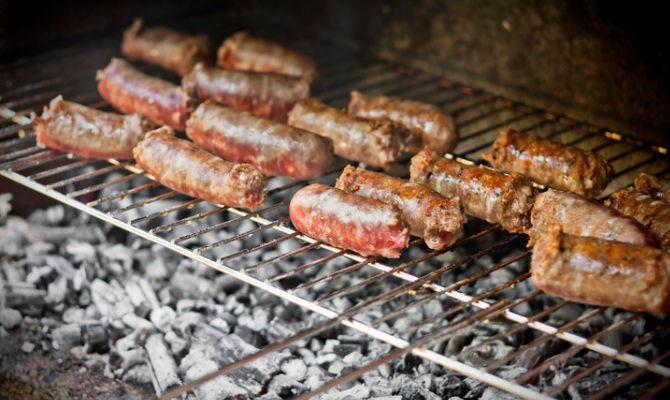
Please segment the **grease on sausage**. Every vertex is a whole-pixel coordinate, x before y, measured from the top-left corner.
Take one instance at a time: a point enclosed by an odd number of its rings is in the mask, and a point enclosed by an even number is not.
[[[661,201],[653,199],[651,196],[637,191],[631,188],[624,188],[612,194],[610,199],[606,200],[605,204],[624,214],[632,217],[649,229],[659,246],[663,248],[670,247],[670,205]]]

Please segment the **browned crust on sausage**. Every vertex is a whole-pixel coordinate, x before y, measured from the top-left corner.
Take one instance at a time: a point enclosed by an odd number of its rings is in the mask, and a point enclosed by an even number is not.
[[[491,163],[493,167],[509,173],[515,172],[524,175],[541,184],[560,189],[575,192],[590,197],[594,197],[603,191],[612,178],[613,172],[612,166],[596,154],[516,131],[511,129],[501,132],[488,153],[482,154],[482,158]]]
[[[439,154],[447,153],[455,148],[459,140],[459,134],[458,129],[452,117],[444,113],[436,106],[420,102],[384,96],[367,96],[357,91],[352,91],[348,112],[363,118],[372,119],[387,118],[404,126],[413,133],[406,144],[406,150],[412,153],[420,152],[425,145]]]
[[[480,218],[492,223],[500,223],[503,228],[511,232],[525,232],[526,228],[530,227],[530,213],[534,199],[534,192],[528,180],[515,174],[508,175],[479,166],[469,166],[438,156],[426,148],[412,158],[410,169],[411,181],[423,184],[445,196],[458,196],[467,214]]]
[[[36,124],[35,134],[40,145],[90,158],[112,158],[122,160],[133,159],[132,151],[134,147],[154,125],[146,118],[140,114],[126,115],[104,112],[75,103],[66,101],[60,95],[52,99],[48,107],[44,107],[44,111],[40,117],[33,113],[31,118]]]
[[[168,125],[176,129],[183,130],[189,114],[195,106],[195,101],[189,94],[180,87],[166,81],[146,75],[124,60],[113,57],[110,63],[104,70],[97,72],[98,90],[102,97],[125,114],[140,113],[145,115],[158,124]]]
[[[529,231],[530,241],[528,246],[531,246],[537,238],[545,232],[559,226],[564,233],[580,236],[587,236],[623,242],[641,246],[655,246],[655,240],[646,228],[633,218],[585,197],[575,193],[550,189],[536,196],[531,215],[531,221],[532,227]]]
[[[362,162],[368,165],[391,170],[402,154],[404,141],[409,132],[402,126],[386,119],[380,120],[367,120],[327,106],[317,99],[311,98],[300,100],[289,113],[288,124],[331,138],[334,144],[335,154],[348,159]]]
[[[537,287],[549,294],[584,303],[618,307],[634,311],[667,312],[670,308],[670,253],[651,247],[639,246],[596,238],[575,236],[562,233],[557,228],[540,236],[534,247],[531,262],[531,278]]]
[[[401,211],[403,220],[408,224],[411,234],[422,237],[429,248],[434,249],[442,249],[454,244],[465,220],[459,198],[455,196],[450,198],[446,198],[426,186],[383,174],[351,166],[347,166],[337,181],[336,187],[345,191],[384,202],[393,205]]]
[[[252,210],[264,205],[266,201],[267,193],[263,186],[263,179],[261,171],[254,166],[247,164],[238,164],[226,161],[209,153],[191,142],[174,137],[172,129],[168,127],[162,127],[148,133],[145,137],[134,149],[134,155],[137,163],[162,184],[177,191],[222,205],[240,207],[245,207]]]
[[[649,195],[654,199],[663,201],[670,204],[670,180],[656,177],[645,173],[641,173],[635,178],[634,183],[635,189],[641,192]]]
[[[605,204],[615,209],[624,214],[632,217],[649,229],[651,233],[660,247],[665,248],[670,247],[670,207],[668,204],[658,200],[654,200],[651,196],[637,191],[631,188],[624,188],[612,194],[610,199],[606,200]]]
[[[212,63],[214,55],[214,49],[212,44],[205,35],[190,35],[164,27],[157,27],[149,28],[145,27],[142,19],[136,18],[133,23],[123,34],[122,53],[130,59],[134,60],[139,59],[162,67],[183,76],[190,71],[196,63],[201,62]]]
[[[194,111],[187,122],[186,134],[196,143],[222,158],[233,161],[250,163],[259,167],[267,175],[287,176],[297,179],[307,179],[319,176],[325,172],[334,159],[332,141],[325,137],[275,121],[263,119],[246,112],[229,108],[208,100]]]

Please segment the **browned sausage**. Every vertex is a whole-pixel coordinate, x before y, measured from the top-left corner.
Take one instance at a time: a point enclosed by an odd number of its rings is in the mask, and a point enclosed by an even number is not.
[[[613,174],[613,169],[608,163],[595,153],[584,151],[555,142],[509,129],[502,131],[489,152],[482,155],[484,159],[490,162],[493,167],[509,173],[515,172],[526,176],[541,184],[556,188],[575,192],[590,197],[594,197],[603,191],[612,178]]]
[[[260,117],[286,121],[288,113],[298,100],[309,97],[310,85],[306,79],[292,76],[252,71],[229,70],[217,67],[208,67],[199,62],[182,80],[182,85],[190,92],[195,93],[201,102],[210,99],[232,108],[250,112]]]
[[[226,160],[249,163],[258,166],[266,175],[278,175],[301,179],[314,178],[324,173],[334,159],[332,140],[276,121],[263,119],[246,112],[229,108],[208,100],[194,111],[187,122],[186,133],[194,142]]]
[[[379,255],[387,257],[399,257],[400,250],[407,246],[409,238],[408,229],[401,217],[400,211],[390,205],[320,184],[311,184],[296,192],[291,200],[289,210],[291,221],[297,230],[321,241],[340,247],[353,250],[365,256],[370,255]]]
[[[651,196],[637,191],[631,188],[624,188],[612,194],[610,199],[606,200],[605,204],[615,209],[624,214],[634,218],[643,225],[647,227],[656,240],[659,246],[663,248],[670,247],[670,207],[668,204],[658,200],[654,200]]]
[[[116,108],[127,114],[139,112],[147,116],[154,122],[171,126],[176,129],[183,130],[189,114],[195,106],[194,99],[185,92],[182,88],[171,83],[157,78],[148,76],[134,68],[131,64],[122,59],[112,58],[110,64],[103,70],[97,73],[99,94]]]
[[[656,177],[645,173],[641,173],[634,179],[634,185],[637,190],[641,192],[649,195],[655,199],[663,201],[670,204],[670,180]]]
[[[444,113],[436,106],[420,102],[400,99],[392,97],[378,96],[379,97],[366,96],[357,91],[352,91],[348,111],[357,116],[370,119],[387,118],[404,126],[412,132],[413,136],[408,142],[406,148],[410,153],[418,153],[425,146],[438,153],[443,154],[452,150],[456,147],[459,139],[459,133],[452,117]]]
[[[564,233],[580,236],[587,236],[623,242],[643,246],[655,246],[655,242],[648,230],[634,219],[606,206],[575,193],[550,189],[536,196],[531,215],[532,228],[528,231],[531,238],[529,246],[544,232],[551,230],[555,226],[559,226]]]
[[[549,294],[584,303],[618,307],[635,311],[666,312],[670,310],[670,253],[651,247],[640,246],[597,238],[575,236],[562,233],[558,228],[542,235],[533,248],[531,263],[531,278],[537,287]]]
[[[212,63],[214,56],[214,47],[205,35],[190,35],[164,27],[145,28],[142,18],[137,18],[129,28],[123,33],[122,50],[123,54],[132,60],[139,59],[162,67],[183,76],[190,71],[197,62],[203,62]]]
[[[235,34],[225,40],[218,50],[218,65],[229,69],[252,70],[264,72],[273,72],[287,75],[311,77],[316,76],[316,64],[308,57],[274,42],[253,36],[247,32],[243,31]]]
[[[423,238],[427,246],[432,249],[442,249],[454,244],[465,220],[459,198],[457,197],[446,198],[426,186],[390,176],[385,174],[347,166],[337,181],[336,187],[342,190],[389,204],[399,209],[412,234]]]
[[[41,117],[33,113],[32,118],[36,125],[37,142],[44,146],[90,158],[113,158],[121,160],[133,159],[133,148],[154,125],[145,117],[139,114],[127,115],[122,115],[100,111],[76,103],[65,101],[60,95],[50,101],[49,108],[45,107]]]
[[[307,130],[332,139],[335,147],[335,154],[348,159],[362,162],[372,166],[391,169],[402,154],[404,142],[409,133],[405,128],[388,120],[367,120],[325,105],[320,100],[313,98],[300,100],[289,113],[288,124]]]
[[[148,133],[145,137],[134,149],[134,155],[137,163],[162,184],[177,191],[196,197],[204,199],[220,205],[245,207],[252,210],[265,204],[267,193],[263,186],[263,180],[262,173],[254,166],[247,164],[238,164],[223,160],[209,153],[191,142],[174,137],[172,130],[168,127],[162,127]]]
[[[530,212],[533,205],[534,192],[528,180],[515,174],[508,176],[496,171],[479,166],[469,166],[443,158],[431,152],[426,148],[412,158],[410,170],[411,181],[423,184],[445,196],[458,196],[467,214],[494,223],[500,223],[503,228],[511,232],[524,232],[530,225]]]

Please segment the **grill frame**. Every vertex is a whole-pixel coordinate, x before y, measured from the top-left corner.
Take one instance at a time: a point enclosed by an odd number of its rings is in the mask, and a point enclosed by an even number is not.
[[[28,135],[31,124],[27,111],[48,101],[54,93],[42,90],[53,86],[62,87],[67,83],[57,76],[37,82],[29,82],[2,98],[0,106],[0,175],[90,215],[275,295],[325,317],[327,321],[259,352],[258,357],[291,344],[307,335],[337,324],[360,331],[371,337],[393,345],[399,350],[332,382],[338,383],[354,378],[385,362],[409,352],[455,371],[525,398],[548,398],[553,393],[540,393],[534,390],[429,349],[429,343],[452,333],[452,324],[434,334],[438,337],[411,342],[353,319],[369,306],[390,300],[394,293],[387,294],[367,304],[356,305],[352,311],[342,314],[250,275],[248,271],[241,271],[222,263],[233,259],[212,259],[201,255],[210,248],[193,249],[178,244],[191,239],[167,240],[158,234],[169,232],[168,227],[146,230],[136,226],[168,212],[186,209],[202,200],[189,200],[174,209],[163,209],[125,221],[117,216],[176,195],[170,191],[147,199],[128,208],[107,212],[95,208],[114,199],[105,198],[84,202],[76,199],[97,192],[106,187],[144,176],[144,172],[130,163],[120,163],[114,160],[91,161],[30,145],[32,135]],[[532,116],[538,118],[529,131],[546,125],[557,126],[546,136],[561,139],[569,145],[605,139],[594,147],[600,151],[618,143],[652,155],[641,162],[618,168],[615,184],[609,186],[604,196],[631,182],[635,172],[659,161],[667,164],[666,148],[571,120],[386,61],[367,57],[338,44],[327,42],[327,49],[338,48],[335,55],[350,52],[356,58],[331,66],[329,78],[318,84],[315,94],[326,102],[340,107],[349,90],[355,88],[370,92],[380,90],[389,95],[407,95],[424,101],[440,103],[449,112],[464,115],[482,105],[492,108],[458,122],[462,126],[484,125],[465,134],[455,152],[446,156],[468,163],[481,162],[475,155],[488,147],[493,140],[486,140],[478,144],[474,139],[496,135],[498,129]],[[211,210],[211,214],[227,211],[254,222],[259,227],[252,235],[268,228],[285,235],[282,240],[301,240],[309,250],[318,247],[350,259],[355,267],[375,268],[381,274],[374,279],[392,276],[403,282],[396,294],[404,294],[424,288],[475,309],[466,326],[500,316],[514,324],[515,329],[530,328],[544,334],[541,338],[558,338],[574,346],[569,350],[575,353],[585,349],[604,355],[606,360],[619,360],[632,366],[631,379],[647,371],[660,377],[662,382],[650,390],[663,390],[670,377],[670,369],[661,363],[670,353],[648,360],[595,341],[611,330],[606,329],[589,338],[568,332],[574,324],[556,328],[540,320],[544,315],[525,316],[512,311],[515,302],[490,303],[456,290],[469,282],[512,263],[506,260],[468,278],[446,287],[433,281],[439,274],[418,277],[404,271],[406,267],[379,262],[317,242],[285,225],[286,219],[272,220],[261,217],[263,213],[287,206],[287,204],[271,204],[257,213],[226,207]],[[67,100],[86,102],[95,107],[106,107],[87,86],[88,80],[79,75],[75,80],[75,94]],[[122,180],[110,183],[96,183],[65,194],[63,190],[73,183],[108,174],[114,171],[127,173]],[[36,181],[80,169],[88,164],[102,164],[93,171],[45,184]],[[452,269],[490,252],[497,246],[507,246],[519,237],[512,234],[509,238],[445,268]],[[310,54],[323,52],[323,38],[301,42],[294,46]],[[160,186],[149,182],[128,191],[117,193],[115,199]],[[270,190],[271,194],[294,188],[306,182],[291,182]],[[255,248],[245,249],[238,256],[272,246],[266,242]],[[527,272],[500,286],[511,285],[528,278]],[[610,158],[620,162],[629,152],[622,151]],[[39,172],[25,175],[17,171],[46,167]],[[346,68],[348,63],[361,64],[360,68],[352,72]],[[655,174],[665,174],[670,168],[666,165],[656,169]],[[53,162],[72,162],[53,168],[47,168]],[[497,226],[489,226],[480,236],[497,230]],[[458,246],[477,237],[467,237],[458,241]],[[474,142],[474,146],[463,150],[462,143]],[[605,307],[593,308],[594,315],[602,313]],[[233,368],[252,360],[245,359],[229,367]],[[454,107],[465,99],[475,101]],[[630,321],[643,317],[639,313],[631,317]],[[17,71],[7,67],[1,74]],[[509,112],[513,113],[510,117],[498,118]],[[557,303],[557,309],[570,302]],[[525,251],[523,258],[528,257],[531,251]],[[667,323],[659,334],[668,330]],[[575,131],[583,132],[570,138]],[[18,112],[11,107],[21,106]]]

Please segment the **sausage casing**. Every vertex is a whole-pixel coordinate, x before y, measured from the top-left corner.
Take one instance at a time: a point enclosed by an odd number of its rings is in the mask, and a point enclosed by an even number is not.
[[[296,51],[287,48],[277,43],[253,36],[246,31],[242,31],[235,34],[225,40],[218,50],[217,64],[229,69],[251,70],[265,72],[271,72],[288,75],[311,77],[316,76],[316,65],[312,59]]]
[[[154,64],[181,75],[188,73],[198,61],[211,63],[214,55],[214,47],[205,35],[190,35],[164,27],[145,28],[142,18],[136,18],[133,23],[123,34],[122,53],[130,59],[139,59]]]
[[[357,91],[352,91],[348,112],[357,116],[369,119],[387,118],[404,126],[412,132],[412,139],[407,141],[406,150],[412,153],[418,153],[425,146],[438,153],[443,154],[452,150],[456,147],[459,139],[459,132],[452,117],[444,113],[436,106],[420,102],[383,96],[374,97],[364,95]]]
[[[226,161],[209,153],[191,142],[174,137],[172,130],[168,127],[162,127],[148,133],[145,137],[134,149],[134,155],[137,163],[151,174],[160,183],[177,191],[218,204],[229,206],[240,206],[253,210],[265,204],[267,193],[263,186],[263,176],[259,169],[249,164],[238,164]]]
[[[659,246],[663,248],[670,247],[670,207],[667,203],[657,200],[646,194],[637,191],[631,188],[625,188],[613,193],[610,199],[606,200],[605,204],[615,209],[624,214],[632,217],[643,225],[647,227],[656,240]]]
[[[425,185],[445,196],[458,196],[463,206],[465,213],[492,223],[500,223],[503,228],[511,232],[524,232],[530,225],[530,212],[533,205],[534,192],[528,180],[515,174],[509,176],[480,166],[469,166],[436,155],[426,148],[412,158],[410,169],[411,181]]]
[[[257,117],[249,113],[229,108],[208,100],[197,107],[187,122],[186,133],[194,142],[226,160],[249,163],[257,166],[267,175],[277,175],[291,177],[297,179],[307,179],[319,176],[327,169],[334,159],[332,140],[279,122]]]
[[[133,148],[154,126],[147,118],[139,114],[126,115],[104,112],[75,103],[66,101],[60,95],[50,101],[49,107],[45,107],[42,115],[38,118],[34,113],[32,118],[36,125],[37,142],[44,146],[90,158],[113,158],[121,160],[133,159]]]
[[[400,211],[412,234],[423,238],[427,246],[432,249],[442,249],[454,243],[460,231],[465,220],[459,198],[457,197],[446,198],[426,186],[390,176],[385,174],[347,166],[337,181],[336,187],[345,191],[393,205]]]
[[[298,77],[277,74],[252,71],[230,70],[217,67],[209,67],[199,62],[182,80],[182,84],[189,92],[195,93],[200,102],[211,99],[229,107],[250,112],[260,117],[282,121],[286,121],[288,113],[298,100],[309,97],[310,87],[308,80]]]
[[[494,167],[509,173],[515,172],[524,175],[541,184],[560,189],[575,192],[590,197],[594,197],[603,191],[612,178],[613,172],[612,166],[595,153],[584,151],[555,142],[509,129],[501,132],[489,152],[481,155]]]
[[[606,206],[580,195],[574,193],[549,189],[548,191],[541,193],[536,196],[533,208],[531,212],[531,220],[532,228],[528,231],[531,238],[529,246],[544,232],[551,230],[555,226],[559,226],[564,233],[580,236],[588,236],[628,243],[641,246],[655,246],[655,241],[647,229],[634,219]]]
[[[634,185],[637,190],[643,193],[649,194],[652,198],[663,201],[670,204],[670,180],[656,177],[645,173],[641,173],[634,179]]]
[[[670,253],[651,247],[640,246],[597,238],[568,235],[556,229],[542,235],[533,248],[531,263],[531,278],[537,287],[549,294],[584,303],[618,307],[634,311],[667,312],[670,308]]]
[[[407,246],[409,238],[408,229],[401,217],[400,211],[390,205],[320,184],[311,184],[296,192],[291,200],[289,210],[291,221],[297,230],[319,240],[336,246],[353,250],[365,256],[370,255],[379,255],[387,257],[399,257],[401,249]]]
[[[183,130],[187,119],[195,104],[194,99],[180,87],[158,78],[148,76],[134,68],[131,64],[121,59],[113,58],[109,65],[103,70],[97,73],[99,93],[116,108],[127,114],[139,112],[145,115],[158,124],[168,125],[176,129]]]
[[[386,169],[391,169],[402,154],[404,142],[409,133],[405,128],[386,119],[373,121],[357,117],[337,109],[327,106],[316,98],[302,99],[289,113],[288,124],[328,137],[333,140],[335,154],[348,159],[362,162],[369,165]]]

